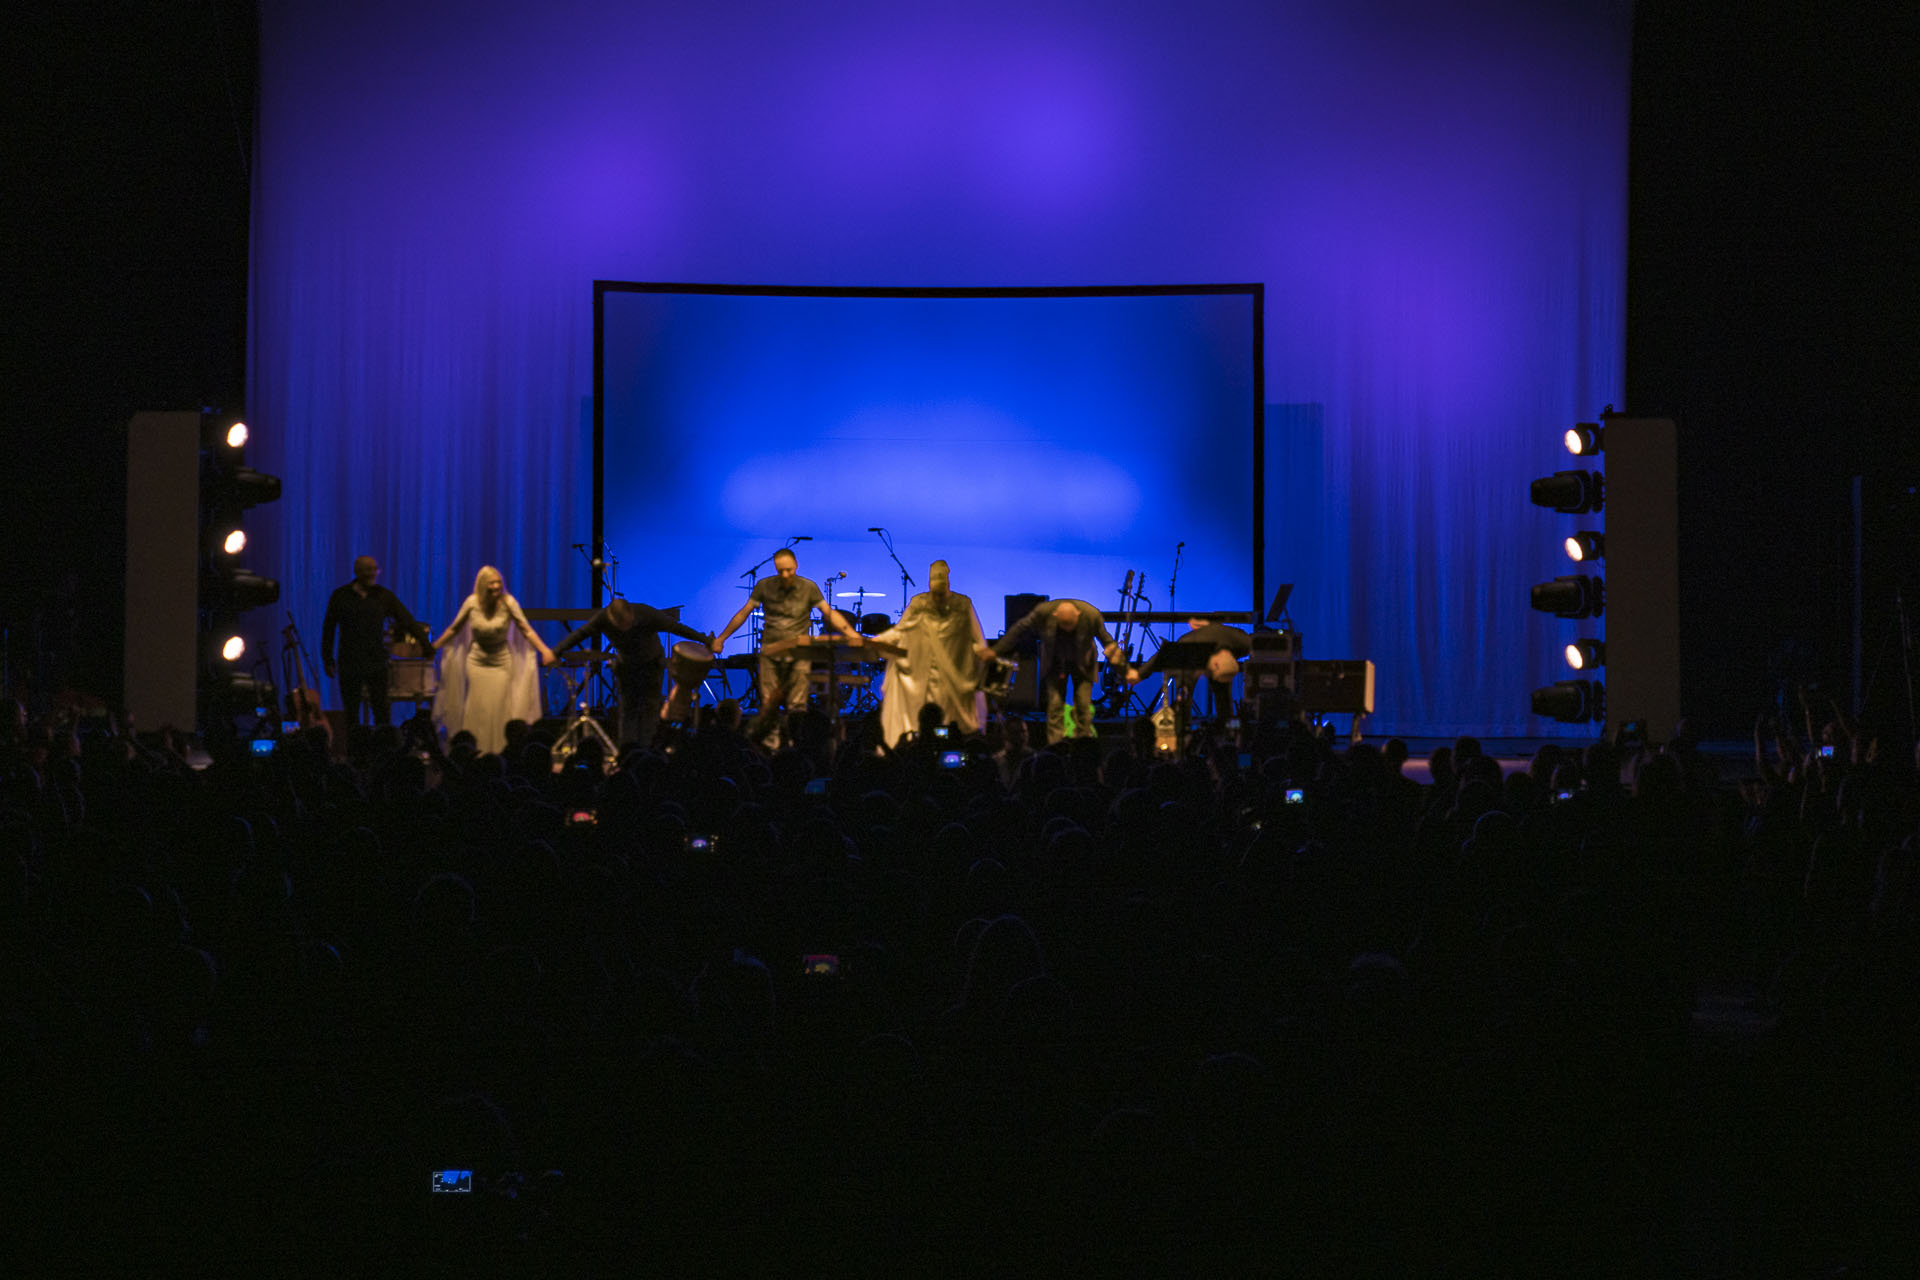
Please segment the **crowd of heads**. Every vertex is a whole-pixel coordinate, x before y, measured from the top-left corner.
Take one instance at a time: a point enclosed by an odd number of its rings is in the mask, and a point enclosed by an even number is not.
[[[1176,760],[1126,725],[1040,750],[1017,718],[970,739],[941,738],[935,709],[914,740],[888,751],[871,720],[796,716],[772,753],[744,739],[736,706],[614,761],[521,723],[497,756],[415,720],[333,742],[323,727],[205,764],[177,737],[16,716],[0,756],[12,1160],[34,1174],[12,1249],[119,1261],[273,1253],[312,1259],[414,1244],[559,1266],[763,1264],[823,1272],[1075,1257],[1096,1271],[1260,1265],[1262,1270],[1742,1271],[1725,1222],[1821,1220],[1809,1264],[1873,1249],[1910,1172],[1915,964],[1914,765],[1842,740],[1832,757],[1790,744],[1731,777],[1687,743],[1551,745],[1504,763],[1466,737],[1415,762],[1400,741],[1350,743],[1293,723],[1196,732]],[[61,1205],[90,1203],[84,1242],[62,1228]],[[444,1170],[471,1170],[470,1192],[429,1191]]]

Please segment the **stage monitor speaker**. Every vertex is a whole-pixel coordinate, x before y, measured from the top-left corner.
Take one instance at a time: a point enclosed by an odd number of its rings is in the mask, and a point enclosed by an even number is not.
[[[1040,706],[1038,686],[1038,664],[1031,655],[1019,662],[1007,691],[998,698],[1002,711],[1013,713],[1037,710]]]
[[[1310,714],[1372,714],[1374,707],[1375,669],[1371,660],[1303,660],[1296,664],[1297,692],[1301,709]]]

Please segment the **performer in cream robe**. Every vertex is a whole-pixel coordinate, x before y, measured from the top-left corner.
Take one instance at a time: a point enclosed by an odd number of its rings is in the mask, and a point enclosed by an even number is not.
[[[940,707],[944,719],[962,734],[978,733],[985,720],[985,696],[980,692],[984,659],[992,653],[985,642],[978,614],[968,596],[951,591],[948,565],[943,560],[932,562],[928,576],[930,590],[914,595],[897,624],[874,639],[906,648],[906,654],[889,659],[884,680],[881,725],[887,741],[896,746],[917,728],[921,708],[931,701]]]

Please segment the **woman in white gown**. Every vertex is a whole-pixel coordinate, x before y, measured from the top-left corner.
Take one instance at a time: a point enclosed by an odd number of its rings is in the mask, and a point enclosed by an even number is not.
[[[479,751],[497,753],[505,747],[505,727],[510,720],[537,721],[541,711],[538,680],[539,664],[552,661],[553,654],[534,631],[516,599],[505,592],[502,574],[493,566],[483,566],[477,574],[473,591],[434,646],[442,652],[439,685],[434,704],[434,719],[450,737],[464,729],[474,734]]]

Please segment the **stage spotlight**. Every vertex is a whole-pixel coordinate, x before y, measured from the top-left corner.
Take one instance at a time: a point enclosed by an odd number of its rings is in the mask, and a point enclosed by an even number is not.
[[[281,481],[279,477],[269,475],[244,467],[234,467],[205,478],[202,487],[202,499],[209,507],[224,510],[242,510],[278,500],[281,495]]]
[[[235,528],[226,534],[221,543],[222,551],[229,556],[238,555],[245,550],[247,542],[246,535],[243,529]]]
[[[1565,432],[1565,445],[1568,452],[1576,456],[1592,456],[1603,452],[1604,442],[1604,429],[1600,424],[1590,423],[1581,423]]]
[[[1530,490],[1531,501],[1536,505],[1551,508],[1563,514],[1579,514],[1599,512],[1603,509],[1604,479],[1599,472],[1571,470],[1558,472],[1551,476],[1533,481]]]
[[[1530,589],[1531,608],[1569,619],[1600,617],[1604,610],[1604,585],[1602,579],[1587,575],[1570,575],[1555,578],[1551,582],[1536,584]]]
[[[1606,702],[1605,685],[1597,681],[1572,680],[1559,682],[1534,691],[1530,700],[1533,715],[1552,719],[1565,723],[1604,722]]]
[[[278,581],[244,569],[210,572],[203,583],[202,596],[204,604],[235,612],[276,603],[281,592]]]
[[[225,438],[227,447],[236,450],[244,449],[249,437],[249,432],[245,422],[235,422],[227,430]]]
[[[245,655],[246,645],[244,638],[238,634],[232,634],[225,638],[220,645],[220,657],[229,662],[237,662]]]
[[[1565,654],[1568,666],[1577,671],[1591,670],[1605,665],[1604,642],[1584,638],[1566,647]]]
[[[1575,562],[1587,562],[1601,560],[1604,554],[1604,543],[1602,535],[1596,532],[1583,531],[1565,539],[1564,546],[1568,557]]]

